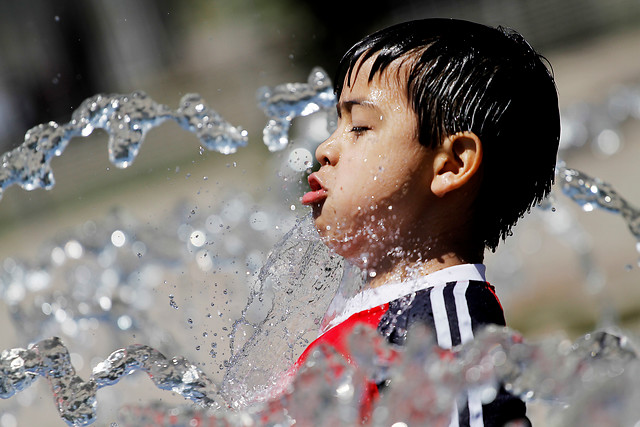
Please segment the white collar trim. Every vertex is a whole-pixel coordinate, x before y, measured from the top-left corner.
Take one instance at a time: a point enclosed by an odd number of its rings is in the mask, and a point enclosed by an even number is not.
[[[342,312],[336,315],[328,324],[323,333],[336,326],[356,313],[370,309],[395,300],[406,295],[422,290],[439,286],[443,286],[450,282],[467,280],[486,281],[485,275],[486,267],[484,264],[464,264],[448,267],[410,281],[388,283],[376,288],[365,289],[347,301]]]

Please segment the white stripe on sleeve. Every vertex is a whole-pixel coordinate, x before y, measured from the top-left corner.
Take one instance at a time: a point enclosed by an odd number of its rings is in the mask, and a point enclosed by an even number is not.
[[[430,293],[430,299],[436,332],[437,341],[439,346],[445,349],[449,349],[452,347],[452,343],[448,318],[445,305],[443,292],[444,290],[444,286],[435,286]]]
[[[453,293],[456,307],[461,343],[464,344],[472,340],[473,336],[471,318],[466,298],[466,292],[469,285],[469,281],[461,281],[456,283]]]
[[[478,388],[472,388],[467,391],[469,412],[469,427],[484,427],[483,416],[482,403],[480,393],[481,390]]]

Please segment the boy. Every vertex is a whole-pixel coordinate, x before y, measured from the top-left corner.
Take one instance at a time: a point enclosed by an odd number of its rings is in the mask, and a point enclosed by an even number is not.
[[[315,152],[321,168],[309,176],[310,191],[301,200],[312,207],[316,227],[325,244],[366,271],[370,277],[363,291],[348,302],[343,312],[330,320],[321,337],[307,348],[296,365],[300,365],[319,343],[331,345],[348,359],[346,339],[356,324],[370,324],[392,343],[403,344],[410,325],[421,321],[432,328],[439,346],[447,349],[471,340],[478,329],[487,324],[505,325],[502,307],[484,275],[483,254],[485,247],[494,250],[521,216],[546,196],[553,182],[560,129],[557,94],[554,81],[543,60],[518,33],[463,21],[444,19],[429,19],[396,25],[366,37],[351,48],[342,59],[334,84],[338,99],[338,128]],[[527,423],[524,403],[501,388],[495,400],[486,405],[472,392],[457,402],[451,425],[503,425],[511,420]]]

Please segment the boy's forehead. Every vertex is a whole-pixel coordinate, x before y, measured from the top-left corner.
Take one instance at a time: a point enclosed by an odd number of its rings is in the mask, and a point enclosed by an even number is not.
[[[407,96],[406,92],[408,73],[407,59],[399,58],[393,61],[382,71],[378,71],[369,79],[372,67],[378,55],[373,55],[365,61],[359,60],[354,66],[349,81],[349,73],[345,76],[345,80],[341,96],[341,100],[354,97],[361,98],[371,101],[407,101]]]

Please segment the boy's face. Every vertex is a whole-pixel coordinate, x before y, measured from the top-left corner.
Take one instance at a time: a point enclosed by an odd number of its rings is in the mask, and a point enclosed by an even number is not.
[[[337,252],[362,266],[368,263],[372,266],[392,250],[405,249],[405,243],[423,234],[429,205],[435,197],[430,188],[432,177],[434,152],[419,143],[417,115],[409,105],[406,94],[406,71],[397,60],[369,83],[368,78],[374,57],[365,61],[348,86],[346,81],[337,107],[339,117],[337,129],[316,151],[316,156],[321,165],[320,170],[309,177],[311,191],[303,196],[303,202],[312,206],[317,229],[327,244]]]

